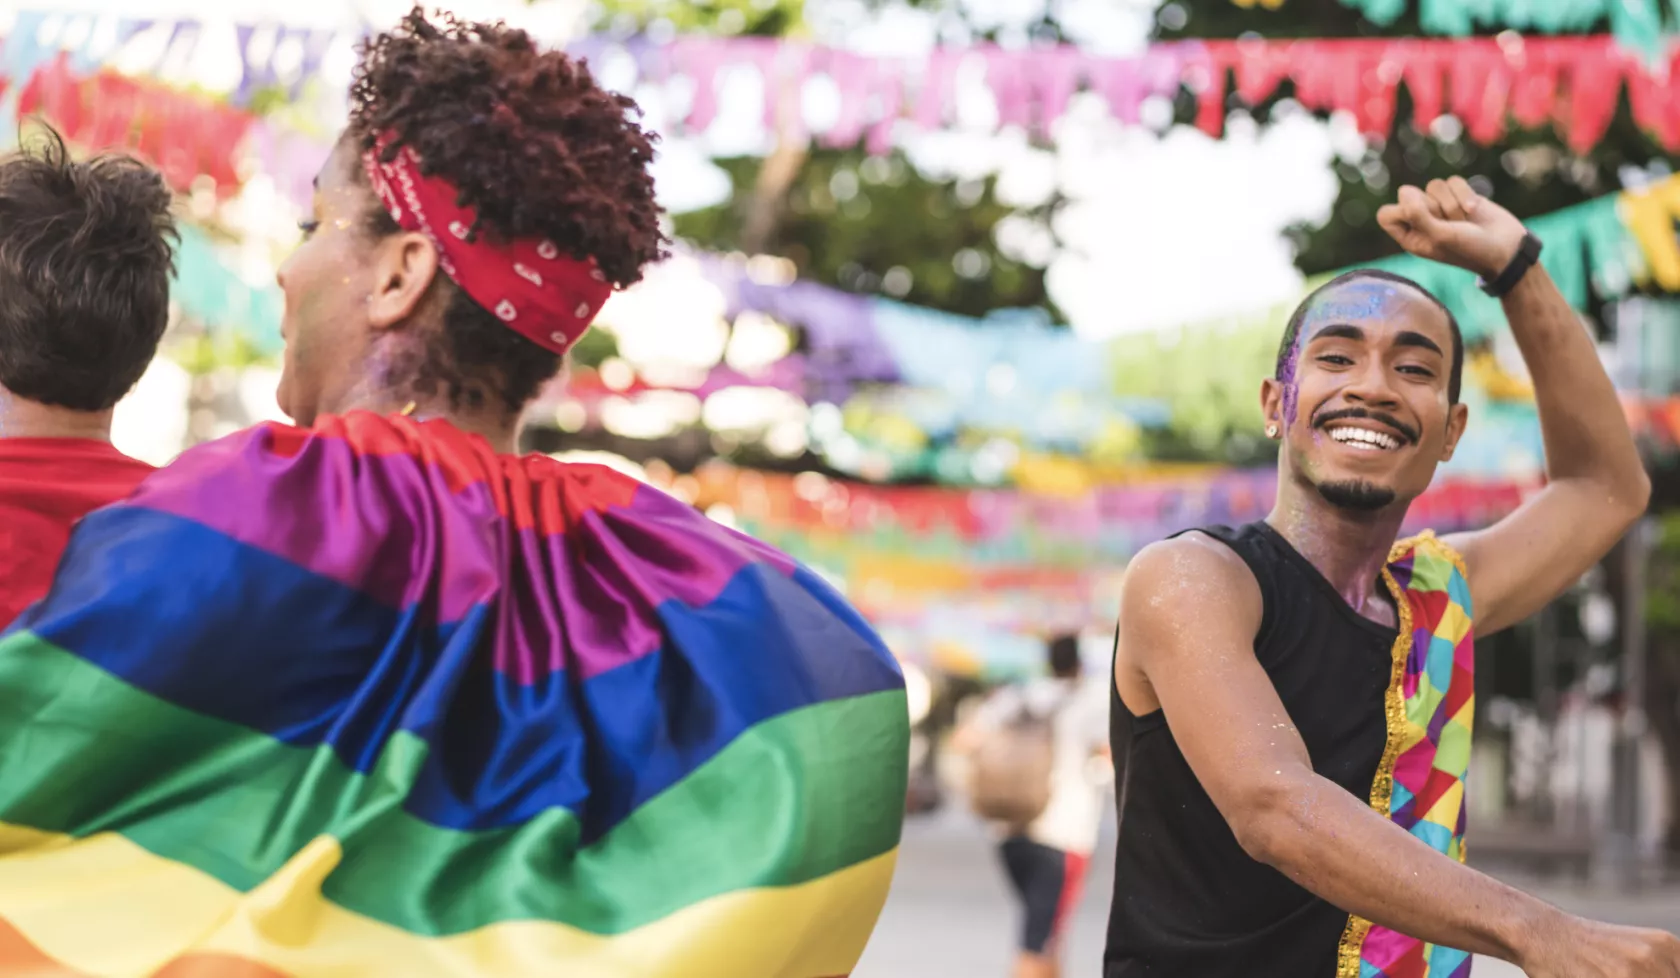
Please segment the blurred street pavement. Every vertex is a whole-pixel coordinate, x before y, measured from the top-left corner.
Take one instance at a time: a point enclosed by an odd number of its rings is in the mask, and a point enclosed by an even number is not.
[[[907,822],[894,887],[882,920],[853,978],[1005,978],[1018,927],[991,842],[984,829],[957,806],[948,806],[938,814],[913,818]],[[1511,878],[1511,882],[1569,910],[1621,923],[1661,927],[1680,932],[1680,889],[1632,896],[1605,895],[1577,886]],[[1073,923],[1064,978],[1099,978],[1106,914],[1112,886],[1112,840],[1106,832],[1103,847],[1094,858],[1085,898]],[[1475,978],[1521,978],[1521,971],[1499,961],[1477,961]]]

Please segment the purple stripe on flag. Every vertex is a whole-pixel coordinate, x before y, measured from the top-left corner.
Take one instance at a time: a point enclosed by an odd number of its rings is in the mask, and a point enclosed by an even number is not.
[[[487,487],[475,484],[455,493],[443,472],[410,456],[359,455],[344,439],[317,436],[296,456],[280,456],[268,450],[266,432],[257,429],[193,448],[149,479],[127,504],[192,519],[238,541],[274,554],[395,608],[424,605],[438,624],[456,621],[494,594],[502,571],[492,541],[499,516]]]
[[[644,487],[627,507],[586,514],[561,537],[544,537],[532,529],[518,533],[520,560],[529,567],[547,567],[542,573],[513,575],[514,600],[500,605],[511,618],[497,624],[496,668],[523,683],[531,683],[566,664],[581,678],[587,678],[656,651],[664,639],[657,606],[673,598],[696,610],[712,602],[741,569],[757,561],[790,576],[795,566],[791,559],[756,540],[725,529],[673,498]],[[715,531],[704,535],[694,532],[702,520]],[[527,593],[538,580],[550,593]]]
[[[457,490],[439,467],[408,455],[360,454],[342,438],[317,437],[293,457],[274,454],[260,429],[197,447],[149,479],[127,504],[183,517],[347,586],[393,608],[423,607],[422,622],[457,623],[477,606],[518,607],[519,615],[497,624],[497,665],[522,679],[540,676],[569,658],[555,643],[567,635],[575,655],[590,664],[587,675],[654,650],[660,645],[657,605],[672,598],[696,608],[711,602],[740,568],[757,561],[791,574],[794,562],[766,545],[715,523],[692,508],[646,485],[638,486],[628,506],[568,514],[576,520],[559,536],[521,528],[497,512],[489,486],[477,481]],[[527,591],[540,586],[553,592],[520,594],[511,604],[495,600],[503,587]],[[569,478],[568,465],[554,461],[553,480]]]

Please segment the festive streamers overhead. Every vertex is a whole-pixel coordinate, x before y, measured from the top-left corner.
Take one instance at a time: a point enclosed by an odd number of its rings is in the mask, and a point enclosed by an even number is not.
[[[1624,409],[1636,433],[1651,440],[1657,447],[1670,452],[1680,449],[1680,396],[1655,399],[1629,399],[1624,401]]]
[[[215,332],[240,335],[250,342],[257,352],[268,355],[278,354],[281,348],[280,323],[283,312],[283,299],[277,289],[271,287],[255,288],[229,270],[216,253],[215,247],[203,231],[189,224],[181,224],[181,240],[176,256],[176,275],[171,284],[170,297],[185,316]]]
[[[19,116],[39,113],[53,123],[68,141],[92,149],[120,149],[133,151],[151,160],[178,191],[190,191],[201,174],[214,180],[218,196],[234,194],[239,184],[235,153],[255,120],[249,113],[202,97],[107,71],[82,76],[71,69],[69,55],[62,55],[36,69],[18,95]]]
[[[886,152],[895,126],[902,124],[925,130],[939,128],[955,120],[959,78],[978,68],[996,104],[998,125],[1017,125],[1046,134],[1062,116],[1074,94],[1084,89],[1103,97],[1115,118],[1134,124],[1147,97],[1176,94],[1191,64],[1202,60],[1196,43],[1157,45],[1138,57],[1112,58],[1090,55],[1070,46],[1017,50],[986,45],[940,49],[915,57],[876,57],[801,43],[762,38],[684,37],[665,45],[638,38],[622,44],[594,37],[573,45],[570,50],[599,62],[621,50],[633,59],[644,80],[667,80],[676,75],[692,79],[695,95],[682,121],[691,129],[704,130],[718,114],[722,74],[737,67],[753,67],[764,80],[757,109],[767,125],[775,124],[778,93],[803,87],[810,79],[827,78],[839,96],[839,108],[832,123],[818,135],[825,145],[852,145],[862,138],[872,153]]]
[[[602,62],[626,55],[646,82],[686,77],[693,93],[681,120],[691,129],[704,130],[719,114],[725,76],[743,67],[760,75],[754,114],[775,125],[779,95],[821,78],[836,93],[838,108],[818,135],[828,145],[850,145],[862,138],[873,153],[886,151],[897,126],[934,130],[955,121],[961,81],[977,75],[995,103],[997,124],[1048,133],[1080,90],[1097,94],[1120,121],[1136,123],[1144,101],[1189,87],[1202,101],[1198,123],[1211,134],[1220,132],[1226,111],[1227,72],[1236,74],[1236,93],[1251,104],[1269,98],[1286,79],[1310,108],[1351,111],[1367,135],[1387,136],[1394,120],[1397,86],[1404,81],[1415,104],[1415,124],[1423,128],[1446,111],[1464,120],[1470,137],[1484,143],[1498,140],[1512,120],[1526,128],[1553,122],[1573,149],[1584,151],[1603,135],[1625,86],[1635,119],[1669,148],[1680,148],[1680,97],[1667,82],[1678,49],[1670,47],[1648,57],[1608,36],[1527,38],[1508,33],[1497,38],[1187,41],[1156,45],[1134,58],[1098,57],[1069,46],[1011,49],[988,46],[937,49],[922,57],[880,57],[770,38],[683,37],[668,43],[590,37],[571,45],[574,52]],[[104,32],[71,16],[24,12],[6,47],[6,63],[15,79],[62,52],[81,73],[166,28],[169,42],[155,46],[154,70],[190,61],[204,31],[198,23],[117,20]],[[240,105],[265,88],[277,86],[291,93],[320,70],[333,46],[352,43],[354,34],[243,25],[235,28],[242,68],[231,98]],[[1520,6],[1544,24],[1577,24],[1581,15],[1572,8],[1553,17],[1526,0]],[[1634,10],[1657,0],[1614,0],[1620,23],[1645,23]],[[1359,0],[1374,15],[1392,16],[1401,0]],[[1438,5],[1424,1],[1430,15],[1457,26]],[[1499,0],[1476,0],[1484,15]]]
[[[975,432],[1006,433],[1026,444],[1088,453],[1104,443],[1122,444],[1140,427],[1179,426],[1212,449],[1231,434],[1230,419],[1252,415],[1253,383],[1266,372],[1293,301],[1247,319],[1094,343],[1027,316],[1005,314],[989,322],[925,310],[801,282],[778,286],[754,281],[738,266],[716,261],[705,265],[707,276],[725,292],[730,316],[751,308],[804,329],[808,398],[847,404],[849,432],[898,457],[894,469],[928,475],[940,468],[935,458],[916,458],[932,440]],[[1547,244],[1541,260],[1575,308],[1585,309],[1591,296],[1613,300],[1650,275],[1665,289],[1680,291],[1680,248],[1672,228],[1680,215],[1680,177],[1670,177],[1646,191],[1608,196],[1530,220],[1529,225]],[[1413,278],[1442,299],[1458,318],[1468,342],[1487,340],[1505,329],[1499,304],[1482,293],[1469,272],[1402,254],[1370,264]],[[898,441],[878,430],[884,424],[916,436]]]
[[[1211,523],[1237,523],[1263,518],[1275,502],[1276,469],[1219,470],[1125,487],[1103,487],[1073,498],[1014,491],[884,487],[830,480],[811,472],[793,476],[750,471],[715,463],[672,487],[704,508],[723,507],[741,528],[844,582],[849,596],[878,626],[906,630],[892,645],[915,658],[951,669],[953,654],[973,671],[1020,659],[1022,648],[1041,653],[1043,634],[1112,625],[1121,570],[1138,548],[1179,530]],[[1513,511],[1537,485],[1534,481],[1470,480],[1441,479],[1409,510],[1407,532],[1426,527],[1446,531],[1484,526]],[[960,645],[955,649],[928,643],[928,637]]]
[[[235,40],[239,62],[239,75],[228,95],[235,105],[246,106],[259,91],[274,90],[295,101],[308,81],[318,76],[334,44],[349,46],[367,30],[335,31],[288,26],[274,23],[232,25],[232,38],[219,37],[199,21],[188,19],[145,19],[83,13],[35,10],[17,12],[5,46],[5,67],[15,77],[23,77],[62,53],[70,56],[72,70],[83,74],[120,60],[127,71],[143,74],[177,74],[193,63],[203,45]]]
[[[1501,139],[1510,121],[1527,128],[1552,123],[1572,149],[1583,153],[1602,137],[1613,118],[1621,90],[1626,87],[1634,119],[1665,146],[1680,149],[1680,99],[1667,80],[1680,49],[1670,49],[1656,68],[1608,37],[1524,38],[1510,33],[1497,38],[1439,39],[1240,40],[1202,42],[1207,77],[1191,83],[1200,96],[1199,126],[1211,134],[1220,133],[1226,113],[1226,72],[1236,76],[1236,95],[1252,105],[1272,96],[1286,79],[1294,83],[1298,100],[1312,109],[1349,111],[1366,135],[1386,136],[1393,126],[1398,85],[1404,81],[1413,99],[1413,125],[1422,130],[1447,111],[1462,120],[1470,138],[1484,145]]]
[[[1680,241],[1676,235],[1676,221],[1680,219],[1680,177],[1671,177],[1645,190],[1623,193],[1620,199],[1620,211],[1629,231],[1642,251],[1652,277],[1664,291],[1680,292]]]
[[[1213,135],[1220,133],[1227,110],[1227,72],[1236,74],[1236,94],[1249,103],[1264,101],[1290,80],[1300,101],[1314,109],[1350,111],[1366,134],[1385,137],[1393,126],[1398,86],[1404,81],[1414,99],[1414,123],[1422,129],[1447,111],[1464,120],[1469,137],[1485,144],[1498,140],[1512,121],[1525,128],[1554,123],[1572,148],[1583,152],[1604,135],[1625,86],[1635,119],[1669,148],[1680,148],[1680,98],[1667,82],[1677,50],[1666,49],[1656,65],[1607,36],[1532,38],[1508,34],[1496,38],[1189,41],[1156,45],[1137,58],[1100,58],[1066,47],[1008,50],[992,48],[940,49],[919,58],[868,57],[836,50],[761,38],[683,38],[670,43],[585,41],[574,50],[601,59],[619,50],[633,58],[644,79],[663,80],[679,74],[692,80],[694,97],[683,119],[691,129],[705,129],[718,114],[719,80],[726,69],[748,66],[765,78],[754,110],[769,126],[776,118],[774,95],[826,76],[839,94],[840,110],[820,138],[830,145],[848,145],[863,137],[872,153],[886,150],[895,125],[934,129],[954,119],[959,75],[977,65],[997,106],[998,123],[1047,132],[1082,88],[1100,94],[1121,121],[1136,122],[1143,100],[1188,86],[1200,99],[1199,125]]]
[[[850,145],[862,138],[873,153],[886,151],[897,126],[934,130],[957,119],[958,90],[966,77],[978,76],[995,103],[997,124],[1048,133],[1079,91],[1097,94],[1120,121],[1136,123],[1144,101],[1188,87],[1201,98],[1200,126],[1217,135],[1226,116],[1227,72],[1236,73],[1236,93],[1251,104],[1266,99],[1287,79],[1308,107],[1352,112],[1367,135],[1387,135],[1394,120],[1397,85],[1404,82],[1411,93],[1419,128],[1448,111],[1464,120],[1470,137],[1484,144],[1499,139],[1511,120],[1527,128],[1553,122],[1577,152],[1592,146],[1607,128],[1625,86],[1635,119],[1671,149],[1680,148],[1680,97],[1667,82],[1678,51],[1661,37],[1653,0],[1421,0],[1426,22],[1458,34],[1501,17],[1519,26],[1525,17],[1542,29],[1574,27],[1609,9],[1613,22],[1644,49],[1605,36],[1528,38],[1508,33],[1497,38],[1186,41],[1156,45],[1134,58],[1098,57],[1069,46],[1010,49],[987,46],[937,49],[920,57],[881,57],[772,38],[683,37],[668,43],[590,37],[571,46],[598,63],[626,55],[646,82],[686,77],[693,93],[681,120],[691,129],[704,130],[719,114],[725,76],[742,67],[761,77],[753,112],[773,126],[780,96],[821,78],[837,96],[838,108],[818,135],[828,145]],[[174,71],[191,61],[206,32],[201,24],[24,12],[6,45],[6,65],[16,79],[63,52],[81,74],[120,55],[127,71]],[[229,95],[240,106],[264,89],[277,87],[296,97],[302,85],[320,72],[334,46],[352,44],[357,33],[242,25],[235,28],[241,72]],[[1379,20],[1396,16],[1406,0],[1348,0]]]
[[[830,480],[809,473],[797,476],[747,471],[719,464],[705,467],[695,475],[694,503],[703,507],[724,504],[748,532],[847,578],[855,595],[867,595],[870,568],[915,564],[910,573],[892,572],[891,588],[925,593],[1005,585],[1008,574],[1041,573],[1040,583],[1057,583],[1056,571],[1081,573],[1122,566],[1142,546],[1183,529],[1213,523],[1234,524],[1262,518],[1275,504],[1276,469],[1226,470],[1137,485],[1104,487],[1074,498],[1005,490],[970,490],[936,487],[886,487]],[[1411,506],[1407,529],[1458,530],[1486,525],[1515,509],[1536,481],[1470,481],[1442,479]]]
[[[1664,15],[1662,0],[1463,0],[1415,0],[1420,24],[1425,32],[1463,37],[1480,28],[1506,28],[1555,34],[1586,32],[1608,18],[1614,38],[1628,47],[1654,54],[1673,31],[1672,7],[1669,16]],[[1341,0],[1343,5],[1358,10],[1365,18],[1387,27],[1412,5],[1411,0]],[[1286,0],[1261,0],[1261,5],[1269,9],[1280,9]],[[1256,0],[1232,0],[1239,7],[1254,7]]]

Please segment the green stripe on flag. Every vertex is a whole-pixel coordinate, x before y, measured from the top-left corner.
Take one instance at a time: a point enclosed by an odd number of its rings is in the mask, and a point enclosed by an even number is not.
[[[548,920],[604,935],[623,933],[704,899],[743,888],[803,883],[887,852],[900,838],[908,759],[908,714],[902,689],[804,707],[751,727],[690,775],[643,804],[595,843],[578,850],[578,820],[569,810],[552,809],[516,827],[472,832],[439,827],[410,815],[400,807],[429,748],[411,733],[395,733],[371,772],[357,774],[326,747],[299,747],[168,703],[25,631],[0,643],[0,821],[79,836],[114,830],[156,854],[194,867],[237,889],[250,891],[319,833],[340,839],[345,857],[323,885],[325,896],[348,909],[423,936],[447,935],[509,920]]]

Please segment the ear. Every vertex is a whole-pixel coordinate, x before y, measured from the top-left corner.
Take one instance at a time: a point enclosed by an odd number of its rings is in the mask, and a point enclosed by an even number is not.
[[[1468,407],[1462,403],[1450,406],[1446,437],[1440,462],[1449,461],[1454,455],[1457,444],[1466,430],[1468,419]]]
[[[403,232],[386,237],[378,243],[374,264],[374,287],[368,299],[367,320],[374,329],[390,329],[407,320],[414,312],[426,294],[439,271],[437,251],[432,241],[423,234],[414,232]]]
[[[1260,395],[1261,407],[1265,426],[1269,429],[1274,426],[1280,437],[1286,427],[1283,417],[1283,406],[1284,384],[1273,378],[1267,378],[1262,381]]]

